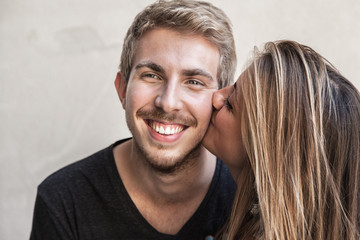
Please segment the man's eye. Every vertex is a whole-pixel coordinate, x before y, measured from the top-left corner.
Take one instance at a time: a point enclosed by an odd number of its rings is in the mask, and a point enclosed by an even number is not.
[[[203,83],[197,80],[192,79],[188,81],[188,84],[195,85],[201,85],[202,87]]]
[[[225,100],[225,107],[229,110],[233,110],[233,108],[230,102],[229,103],[229,98],[228,96]]]
[[[144,76],[142,77],[149,78],[153,78],[158,79],[160,78],[156,75],[151,73],[147,73],[142,75]]]

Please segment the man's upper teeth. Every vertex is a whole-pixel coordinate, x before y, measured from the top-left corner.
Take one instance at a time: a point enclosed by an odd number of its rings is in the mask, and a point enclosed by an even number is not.
[[[158,123],[152,122],[150,125],[152,129],[161,134],[168,135],[178,133],[182,131],[183,129],[183,127],[181,126],[173,126],[175,125],[168,126],[164,126]]]

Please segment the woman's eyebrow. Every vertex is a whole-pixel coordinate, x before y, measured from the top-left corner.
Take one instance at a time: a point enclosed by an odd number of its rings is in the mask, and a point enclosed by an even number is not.
[[[238,101],[238,97],[237,84],[236,86],[237,81],[236,81],[233,86],[234,86],[234,90],[235,94],[234,92],[235,96],[235,101],[237,102]]]

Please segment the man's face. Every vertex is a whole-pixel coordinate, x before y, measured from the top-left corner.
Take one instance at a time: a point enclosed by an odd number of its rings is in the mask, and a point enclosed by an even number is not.
[[[184,160],[191,154],[196,154],[207,128],[212,111],[212,94],[218,88],[217,73],[220,55],[217,47],[199,35],[187,35],[163,28],[148,31],[138,43],[129,80],[126,87],[125,81],[121,76],[117,78],[119,95],[126,113],[127,124],[134,138],[134,143],[140,152],[155,169],[164,172],[171,172],[188,161]]]

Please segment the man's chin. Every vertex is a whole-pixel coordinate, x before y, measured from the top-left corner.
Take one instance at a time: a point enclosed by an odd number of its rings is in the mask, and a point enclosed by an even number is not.
[[[184,170],[188,168],[196,163],[196,159],[200,156],[200,152],[201,144],[199,144],[187,154],[183,154],[159,151],[156,156],[151,156],[151,154],[144,154],[146,162],[150,168],[156,172],[163,174],[175,174]]]
[[[181,155],[174,153],[159,150],[159,151],[156,152],[156,156],[150,153],[143,152],[144,160],[145,164],[154,171],[163,174],[173,174],[184,168],[189,164],[189,159],[185,156],[187,155]]]
[[[156,172],[161,174],[168,175],[174,174],[180,171],[186,167],[183,166],[187,165],[186,162],[186,158],[184,161],[180,161],[175,163],[175,164],[168,165],[162,164],[164,165],[154,163],[149,161],[148,162],[148,163],[152,170]]]

